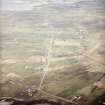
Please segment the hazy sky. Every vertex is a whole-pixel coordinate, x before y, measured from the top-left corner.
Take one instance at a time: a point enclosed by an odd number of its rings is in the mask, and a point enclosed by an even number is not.
[[[71,3],[76,2],[81,0],[1,0],[2,2],[1,1],[2,4],[1,9],[4,10],[12,10],[21,11],[28,10],[32,10],[34,6],[43,5],[41,4],[55,3]]]
[[[24,10],[29,10],[33,9],[33,5],[34,6],[30,1],[24,0],[2,0],[1,4],[2,3],[1,9],[4,10],[19,10],[17,11],[21,10],[19,11]]]

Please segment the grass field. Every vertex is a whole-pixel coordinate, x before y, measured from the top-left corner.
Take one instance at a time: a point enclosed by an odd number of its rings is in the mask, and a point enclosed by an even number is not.
[[[104,60],[104,47],[96,48],[99,44],[101,47],[101,41],[105,41],[100,37],[104,37],[104,20],[105,22],[103,6],[101,2],[105,0],[95,2],[94,0],[87,1],[83,1],[72,4],[50,4],[43,6],[38,9],[40,7],[36,7],[30,11],[2,11],[1,22],[2,28],[1,33],[0,52],[1,56],[0,61],[0,83],[4,85],[0,85],[0,97],[5,96],[11,96],[15,97],[19,96],[23,91],[22,97],[30,97],[30,98],[44,96],[40,93],[35,93],[36,88],[38,88],[42,78],[45,72],[46,72],[41,88],[42,90],[54,95],[65,98],[69,98],[74,95],[79,95],[84,94],[89,95],[90,93],[92,84],[97,80],[101,73],[97,73],[100,71],[97,69],[105,67],[102,60],[101,61],[101,56]],[[33,92],[31,96],[28,93],[27,89],[32,89]],[[11,90],[9,89],[13,89],[12,93],[7,91]],[[99,65],[97,68],[97,63]],[[105,70],[100,70],[103,71]]]

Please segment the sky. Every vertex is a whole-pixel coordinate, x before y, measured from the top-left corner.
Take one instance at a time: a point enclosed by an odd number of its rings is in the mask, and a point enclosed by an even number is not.
[[[28,10],[32,10],[34,5],[29,1],[21,0],[2,0],[1,3],[2,4],[1,7],[2,10],[12,10],[21,11]]]
[[[5,10],[11,10],[18,11],[31,10],[36,6],[43,5],[41,4],[55,3],[73,3],[81,0],[1,0],[1,4],[2,4],[0,9]]]

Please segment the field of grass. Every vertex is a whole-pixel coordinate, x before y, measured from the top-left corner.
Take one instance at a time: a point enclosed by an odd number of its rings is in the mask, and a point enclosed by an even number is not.
[[[43,6],[39,9],[34,8],[34,10],[25,12],[17,11],[2,11],[2,15],[1,19],[2,27],[0,47],[0,52],[1,56],[0,61],[0,83],[4,85],[0,87],[0,97],[5,96],[13,96],[15,97],[25,90],[28,86],[29,90],[34,84],[35,88],[38,88],[44,74],[46,72],[45,78],[42,82],[41,89],[44,91],[57,96],[70,99],[69,98],[74,95],[89,94],[91,89],[92,84],[95,82],[100,75],[98,68],[101,68],[103,72],[104,65],[102,61],[98,58],[103,57],[104,59],[105,55],[101,56],[104,51],[98,48],[94,49],[98,45],[101,43],[101,38],[105,31],[103,30],[104,25],[103,23],[105,19],[103,15],[104,11],[98,8],[96,4],[91,4],[91,2],[87,1],[87,5],[80,3],[78,8],[71,4],[67,5],[66,4],[62,5],[58,4],[54,5]],[[20,79],[17,77],[21,77],[22,80],[21,83],[16,79]],[[36,97],[36,94],[31,96],[26,92],[30,97]],[[40,93],[37,97],[45,96]],[[13,89],[13,92],[8,92],[9,89]],[[53,35],[53,46],[51,41]],[[88,3],[91,8],[87,7]],[[50,15],[48,18],[46,14]],[[96,67],[98,63],[99,67]],[[12,74],[9,76],[7,75]],[[7,20],[8,17],[8,22]],[[24,98],[24,93],[23,96]]]

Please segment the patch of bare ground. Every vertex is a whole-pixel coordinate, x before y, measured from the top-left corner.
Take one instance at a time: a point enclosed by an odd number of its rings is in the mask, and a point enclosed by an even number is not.
[[[1,98],[0,101],[0,105],[89,105],[87,104],[88,102],[88,97],[82,96],[76,96],[71,99],[71,103],[68,103],[62,102],[59,100],[50,100],[42,99],[29,101],[25,101],[17,99],[12,98],[8,98],[4,97],[6,98]]]

